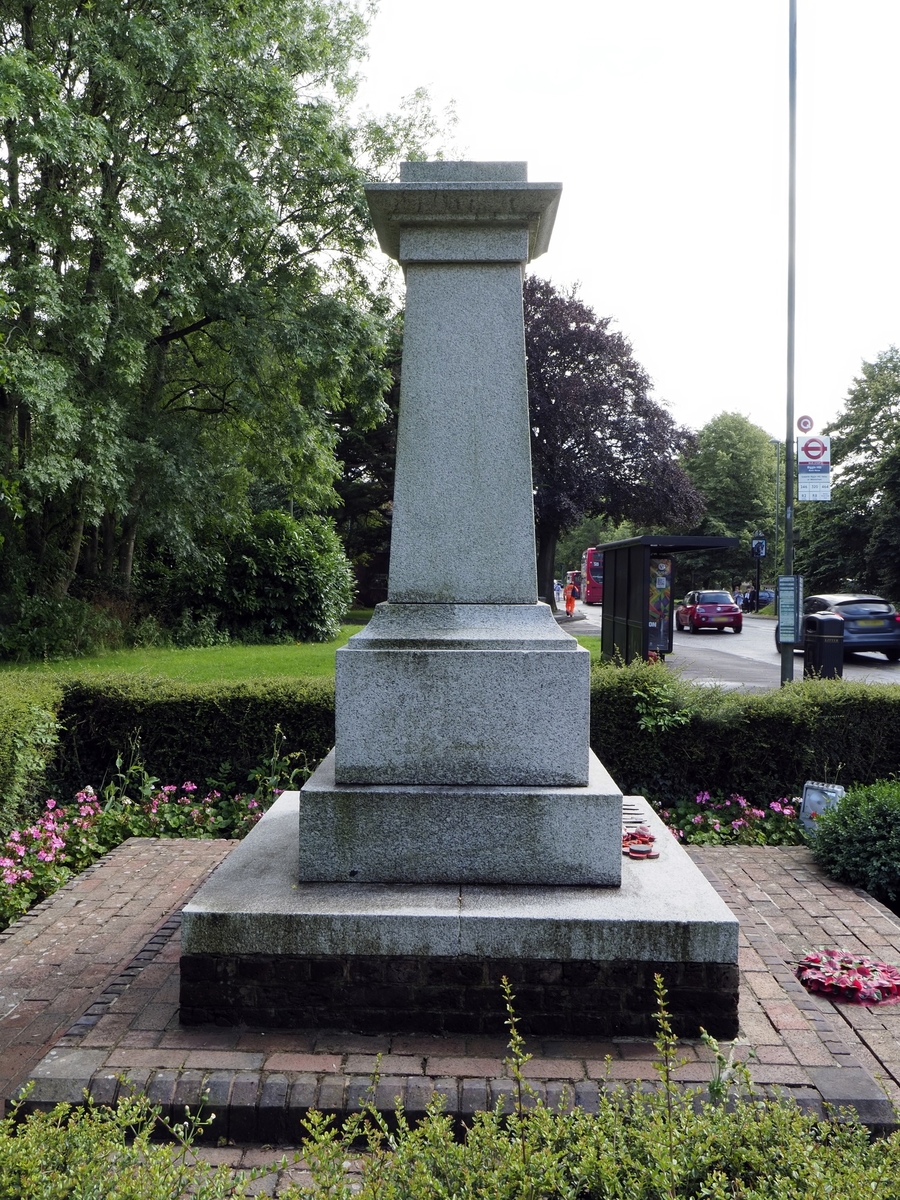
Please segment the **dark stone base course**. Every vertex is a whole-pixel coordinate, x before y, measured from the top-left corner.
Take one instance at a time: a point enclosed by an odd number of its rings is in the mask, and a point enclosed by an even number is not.
[[[504,975],[511,982],[522,1033],[533,1035],[652,1036],[656,1033],[654,975],[663,976],[673,1029],[678,1036],[697,1037],[701,1026],[717,1038],[732,1038],[738,1034],[739,974],[737,964],[618,961],[487,960],[472,958],[434,958],[363,956],[329,957],[184,955],[181,959],[180,1017],[182,1024],[254,1025],[269,1028],[337,1028],[364,1033],[465,1033],[497,1035],[505,1033],[507,1013],[501,987]]]

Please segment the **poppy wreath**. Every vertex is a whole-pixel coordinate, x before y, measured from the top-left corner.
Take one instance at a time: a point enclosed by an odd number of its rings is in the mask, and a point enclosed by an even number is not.
[[[900,968],[836,949],[830,949],[810,953],[799,964],[796,974],[801,983],[810,991],[822,994],[830,998],[859,1003],[882,1003],[900,1000]]]
[[[646,858],[655,859],[660,856],[654,848],[655,838],[648,826],[641,824],[632,829],[623,830],[622,841],[622,850],[625,855],[632,858]]]

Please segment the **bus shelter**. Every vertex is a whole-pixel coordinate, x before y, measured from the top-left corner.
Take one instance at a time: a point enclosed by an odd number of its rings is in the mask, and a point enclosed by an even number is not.
[[[605,659],[619,658],[627,664],[635,659],[648,659],[652,655],[662,658],[673,649],[674,557],[678,552],[736,548],[738,538],[721,537],[645,535],[596,546],[603,554],[604,587],[601,629],[601,651]]]

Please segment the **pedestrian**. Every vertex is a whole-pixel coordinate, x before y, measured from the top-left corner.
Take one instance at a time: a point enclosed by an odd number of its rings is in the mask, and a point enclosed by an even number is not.
[[[743,609],[744,596],[740,589],[736,589],[734,593],[734,602],[739,608]]]
[[[747,594],[747,612],[752,613],[756,611],[757,607],[757,594],[754,588],[752,586]]]
[[[571,618],[574,617],[575,609],[575,597],[576,587],[573,581],[569,580],[563,590],[565,601],[565,607],[566,615]]]
[[[554,592],[557,605],[560,603],[562,596],[563,590],[562,585],[558,580],[554,580]]]

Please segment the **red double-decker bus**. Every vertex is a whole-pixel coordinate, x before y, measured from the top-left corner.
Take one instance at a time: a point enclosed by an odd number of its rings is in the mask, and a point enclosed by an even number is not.
[[[603,553],[595,548],[589,548],[583,553],[581,573],[583,582],[581,600],[586,605],[603,604]]]

